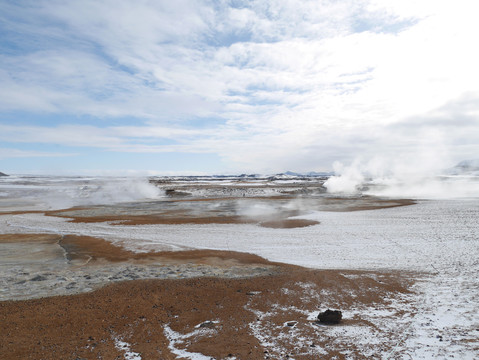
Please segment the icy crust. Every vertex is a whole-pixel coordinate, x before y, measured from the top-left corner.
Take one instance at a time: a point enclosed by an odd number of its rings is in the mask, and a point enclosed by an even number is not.
[[[116,282],[141,279],[181,279],[201,277],[221,277],[232,278],[268,275],[270,271],[266,268],[246,268],[236,267],[224,268],[220,267],[184,264],[180,265],[150,265],[134,265],[117,264],[113,265],[107,265],[83,267],[50,266],[0,265],[0,301],[11,300],[22,300],[60,295],[71,295],[91,291],[112,282]]]

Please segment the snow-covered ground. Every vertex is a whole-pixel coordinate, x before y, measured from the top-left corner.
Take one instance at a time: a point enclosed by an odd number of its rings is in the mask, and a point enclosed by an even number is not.
[[[479,272],[479,200],[475,199],[431,200],[419,201],[416,205],[376,210],[349,212],[336,212],[318,211],[307,214],[303,218],[320,221],[320,225],[293,229],[270,229],[251,224],[234,224],[113,226],[106,223],[71,223],[64,219],[35,214],[4,215],[0,217],[0,233],[54,233],[88,235],[106,238],[136,251],[191,248],[222,249],[255,253],[270,260],[300,265],[320,269],[342,269],[397,270],[414,271],[421,274],[413,289],[416,294],[413,305],[417,310],[412,322],[400,330],[405,334],[392,354],[385,354],[385,358],[397,359],[398,354],[406,354],[403,359],[475,359],[479,357],[479,283],[477,279]]]

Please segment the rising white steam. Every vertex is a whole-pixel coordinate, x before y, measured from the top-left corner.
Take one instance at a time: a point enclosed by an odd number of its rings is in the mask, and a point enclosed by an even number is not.
[[[237,202],[236,207],[236,214],[242,217],[249,218],[257,218],[273,216],[281,211],[281,208],[272,205],[267,203],[259,202]]]
[[[110,204],[122,202],[135,201],[150,199],[155,199],[159,197],[163,194],[159,188],[149,183],[147,179],[123,178],[121,179],[110,179],[91,186],[85,186],[78,189],[73,195],[74,198],[81,202],[93,204]]]
[[[45,177],[12,177],[8,183],[4,183],[3,185],[8,196],[9,201],[30,206],[38,206],[43,209],[58,209],[67,208],[75,206],[104,205],[126,202],[142,201],[146,200],[157,199],[163,196],[164,192],[157,187],[149,183],[147,178],[116,178],[112,177],[104,178],[77,178]]]
[[[365,180],[358,161],[355,161],[351,166],[347,167],[338,161],[333,164],[334,173],[339,175],[330,177],[325,183],[324,185],[330,193],[349,194],[355,194],[360,192],[360,189]]]
[[[446,157],[439,156],[435,153],[419,153],[415,156],[401,157],[391,159],[376,157],[368,161],[355,160],[349,167],[339,163],[334,164],[335,175],[328,179],[324,185],[329,193],[343,195],[368,195],[399,198],[432,199],[472,198],[479,197],[479,179],[477,175],[452,174],[445,170],[444,164]]]

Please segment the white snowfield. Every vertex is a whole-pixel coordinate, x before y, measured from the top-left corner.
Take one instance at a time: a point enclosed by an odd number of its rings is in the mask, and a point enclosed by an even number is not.
[[[46,216],[39,214],[6,215],[0,216],[0,233],[53,233],[85,235],[102,237],[136,251],[163,250],[174,250],[190,248],[202,248],[250,252],[271,260],[321,269],[400,270],[418,272],[418,280],[414,286],[413,306],[418,309],[407,326],[395,324],[403,333],[402,339],[390,353],[384,354],[384,359],[479,359],[479,233],[479,199],[475,199],[422,200],[415,205],[385,209],[350,212],[312,212],[300,218],[320,221],[319,225],[293,229],[271,229],[249,224],[235,225],[173,225],[113,226],[106,223],[70,223],[65,219]]]

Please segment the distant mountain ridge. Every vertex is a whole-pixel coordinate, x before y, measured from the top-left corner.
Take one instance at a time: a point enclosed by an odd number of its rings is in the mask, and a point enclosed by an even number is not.
[[[0,172],[0,176],[9,176],[7,174]]]

